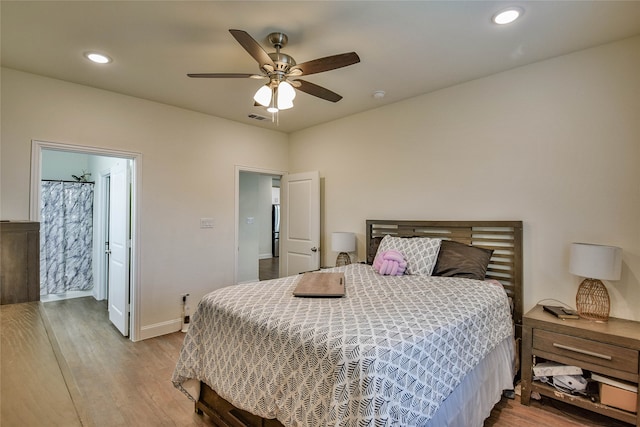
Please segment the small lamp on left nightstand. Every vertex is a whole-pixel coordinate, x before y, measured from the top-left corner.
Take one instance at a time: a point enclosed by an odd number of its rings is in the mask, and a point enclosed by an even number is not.
[[[348,252],[354,252],[356,249],[356,238],[354,233],[350,232],[332,232],[332,250],[335,252],[340,252],[336,260],[336,266],[342,266],[346,265],[351,264],[351,260]]]
[[[620,247],[582,243],[572,243],[570,255],[570,273],[585,278],[579,287],[576,297],[576,308],[580,316],[589,320],[608,321],[610,308],[610,299],[606,288],[601,280],[619,280],[621,275],[622,251]]]

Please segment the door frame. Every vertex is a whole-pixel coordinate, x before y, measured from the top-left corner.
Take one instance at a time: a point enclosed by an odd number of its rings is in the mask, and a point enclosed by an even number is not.
[[[282,177],[288,174],[288,172],[284,171],[266,169],[237,165],[235,165],[235,174],[234,178],[235,190],[234,217],[235,230],[234,231],[234,264],[233,283],[237,284],[238,277],[239,247],[239,215],[240,185],[240,176],[241,172],[255,173],[259,174],[279,176]]]
[[[43,149],[120,158],[131,160],[131,224],[130,283],[130,327],[129,340],[138,341],[141,335],[140,324],[140,270],[139,266],[140,254],[140,235],[138,231],[140,226],[140,202],[142,175],[142,153],[111,149],[47,141],[32,140],[31,159],[31,174],[30,205],[29,210],[30,220],[40,222],[41,195],[42,155]]]

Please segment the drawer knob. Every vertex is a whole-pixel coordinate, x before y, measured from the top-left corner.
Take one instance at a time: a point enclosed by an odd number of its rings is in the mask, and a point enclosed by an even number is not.
[[[585,350],[578,348],[567,346],[562,344],[554,343],[553,342],[553,346],[562,349],[579,353],[599,358],[606,360],[612,360],[611,356]]]

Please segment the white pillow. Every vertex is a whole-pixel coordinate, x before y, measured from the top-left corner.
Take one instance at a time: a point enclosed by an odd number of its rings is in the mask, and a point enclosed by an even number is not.
[[[404,274],[421,275],[431,275],[437,260],[440,247],[441,239],[422,237],[404,238],[387,235],[381,240],[377,252],[378,254],[382,251],[395,250],[401,253],[407,261],[407,268]]]

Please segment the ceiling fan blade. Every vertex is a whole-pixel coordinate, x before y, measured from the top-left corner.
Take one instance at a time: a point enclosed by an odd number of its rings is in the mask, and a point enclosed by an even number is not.
[[[317,59],[298,64],[292,68],[295,69],[300,69],[304,75],[308,75],[327,71],[351,65],[360,62],[359,56],[354,52],[350,52]]]
[[[262,76],[252,74],[240,73],[190,73],[186,76],[193,78],[253,78],[257,77],[261,78],[265,76]]]
[[[230,29],[229,31],[234,37],[251,56],[259,63],[260,67],[265,65],[269,65],[275,69],[275,65],[272,60],[266,52],[255,39],[252,38],[247,32],[240,30]]]
[[[309,82],[307,81],[297,79],[293,81],[295,82],[294,87],[299,90],[308,94],[333,102],[337,102],[342,99],[342,96],[325,88]]]

